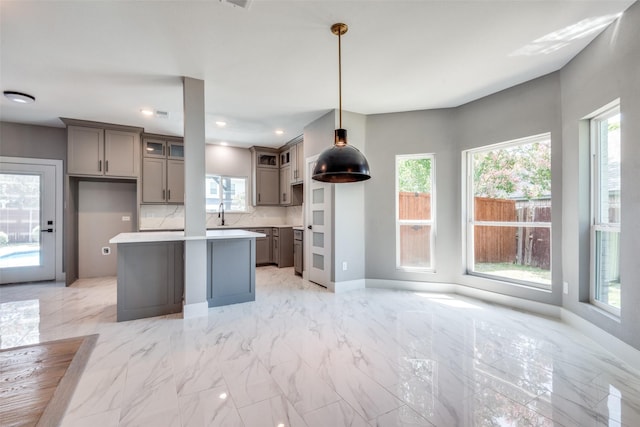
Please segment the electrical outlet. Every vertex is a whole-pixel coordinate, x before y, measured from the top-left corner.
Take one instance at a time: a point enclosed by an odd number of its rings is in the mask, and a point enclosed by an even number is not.
[[[342,266],[342,270],[345,271],[348,269],[347,262],[345,261],[343,261]]]
[[[110,255],[111,252],[110,247],[102,247],[102,255]]]
[[[563,292],[564,294],[568,294],[568,290],[569,286],[568,282],[564,281],[563,284]]]
[[[130,216],[122,216],[122,221],[125,222],[129,222],[131,220]]]

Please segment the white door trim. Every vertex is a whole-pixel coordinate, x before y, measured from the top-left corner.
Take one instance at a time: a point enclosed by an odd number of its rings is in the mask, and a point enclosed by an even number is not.
[[[313,230],[307,228],[313,224],[313,190],[314,184],[323,185],[325,189],[324,202],[325,217],[324,218],[324,245],[323,249],[324,263],[323,277],[318,282],[314,282],[333,290],[333,284],[331,280],[332,272],[332,212],[333,189],[331,184],[324,183],[313,181],[311,177],[313,168],[319,156],[319,155],[306,158],[305,178],[308,185],[305,185],[305,209],[306,225],[304,239],[304,258],[305,266],[304,270],[306,275],[304,278],[310,281],[312,277],[313,261],[312,245],[313,241]]]
[[[47,165],[55,167],[55,217],[56,230],[55,237],[55,281],[65,281],[65,274],[63,270],[63,241],[64,231],[63,208],[63,160],[49,159],[27,158],[0,156],[0,162],[23,164]]]

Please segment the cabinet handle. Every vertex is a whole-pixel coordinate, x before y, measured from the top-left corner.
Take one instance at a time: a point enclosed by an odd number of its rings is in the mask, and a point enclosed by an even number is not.
[[[259,192],[258,194],[258,202],[262,201],[261,200],[261,196]]]
[[[162,149],[162,156],[165,156],[165,147],[163,144]]]
[[[165,200],[166,200],[166,190],[163,189],[162,192],[163,196],[162,194],[162,199]]]
[[[170,200],[170,190],[171,189],[167,190],[167,200]]]
[[[102,172],[102,160],[99,160],[98,171],[101,172]]]
[[[105,163],[105,172],[108,172],[108,160],[106,160]]]

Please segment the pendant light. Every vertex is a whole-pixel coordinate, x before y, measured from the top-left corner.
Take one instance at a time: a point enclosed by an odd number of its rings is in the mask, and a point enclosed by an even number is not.
[[[356,148],[347,144],[347,130],[342,127],[341,59],[341,36],[347,32],[348,28],[346,24],[342,23],[337,23],[331,26],[331,32],[338,36],[339,92],[339,122],[340,128],[335,130],[335,138],[333,146],[322,151],[318,158],[311,178],[318,181],[333,183],[346,183],[362,181],[370,179],[369,165],[364,155]]]

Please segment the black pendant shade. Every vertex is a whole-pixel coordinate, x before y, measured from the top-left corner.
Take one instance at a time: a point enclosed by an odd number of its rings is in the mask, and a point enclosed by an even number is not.
[[[346,129],[336,129],[336,141],[333,146],[322,151],[317,160],[316,165],[313,171],[312,179],[319,181],[333,183],[344,183],[357,182],[367,180],[371,177],[367,160],[363,154],[356,148],[346,143]]]
[[[347,32],[348,28],[346,24],[340,23],[336,23],[331,28],[332,33],[338,36],[339,82],[339,96],[340,128],[335,130],[335,140],[333,146],[322,151],[317,160],[312,176],[313,180],[332,183],[347,183],[363,181],[371,179],[369,165],[364,155],[355,147],[348,145],[347,140],[347,130],[342,128],[341,65],[341,36]]]

